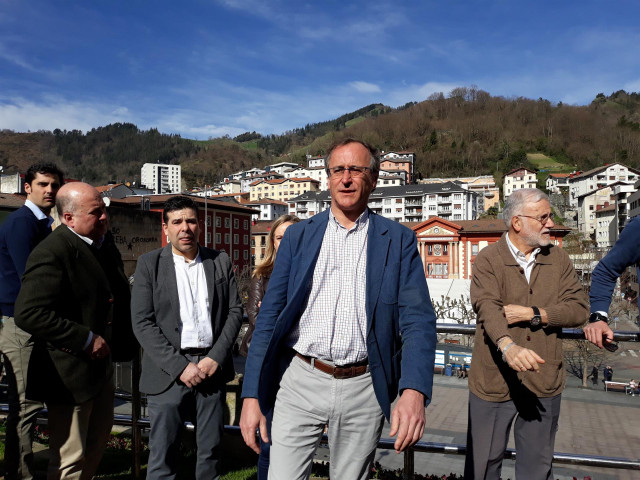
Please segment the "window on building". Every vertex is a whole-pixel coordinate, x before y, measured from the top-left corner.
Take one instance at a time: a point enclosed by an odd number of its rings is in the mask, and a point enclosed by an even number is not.
[[[211,243],[211,234],[212,233],[208,232],[206,234],[206,241],[207,245],[210,245]]]
[[[238,245],[239,243],[239,236],[238,234],[234,234],[233,237],[234,245]]]
[[[236,250],[234,250],[234,256],[233,254],[234,260],[238,260],[239,258],[239,252],[236,248]]]
[[[402,198],[398,198],[394,201],[396,201],[396,203],[402,203],[403,198],[402,200]]]
[[[384,213],[391,213],[391,208],[385,208],[384,211]]]
[[[224,239],[224,243],[228,245],[230,242],[230,235],[229,233],[225,233]]]
[[[216,244],[220,244],[221,242],[221,235],[220,233],[216,233],[215,237],[216,241]]]
[[[448,255],[448,244],[444,244],[443,247],[443,255]]]
[[[254,247],[255,245],[255,240],[253,237],[251,240],[251,246]]]
[[[243,252],[243,258],[244,260],[248,260],[248,252],[249,251],[245,250]]]
[[[212,223],[211,220],[211,216],[209,215],[207,215],[206,220],[206,226],[209,227],[210,227]]]
[[[248,229],[248,220],[245,219],[243,222],[243,226],[245,230]]]
[[[215,225],[216,227],[220,227],[221,225],[221,218],[218,216],[216,216],[215,219]]]
[[[230,218],[228,217],[227,216],[224,220],[224,224],[225,228],[229,228],[230,226]]]
[[[238,229],[239,227],[239,219],[235,218],[233,224],[234,222],[234,229]]]
[[[385,199],[384,198],[383,203],[386,205],[391,204],[391,199]]]
[[[479,252],[479,245],[477,244],[472,244],[472,256],[477,256]]]
[[[244,235],[243,238],[243,243],[245,246],[248,242],[248,235]]]

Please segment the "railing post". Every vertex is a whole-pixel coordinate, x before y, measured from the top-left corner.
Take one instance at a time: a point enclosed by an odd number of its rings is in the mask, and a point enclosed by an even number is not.
[[[403,480],[414,480],[414,474],[415,470],[414,465],[414,452],[413,448],[407,448],[404,453],[404,461]]]
[[[132,439],[133,469],[132,467],[133,478],[137,479],[141,478],[141,469],[142,441],[141,428],[138,423],[141,416],[141,396],[139,388],[139,381],[141,368],[140,355],[141,351],[139,348],[132,361],[132,373],[131,377],[132,387],[132,401],[131,405],[132,421]]]

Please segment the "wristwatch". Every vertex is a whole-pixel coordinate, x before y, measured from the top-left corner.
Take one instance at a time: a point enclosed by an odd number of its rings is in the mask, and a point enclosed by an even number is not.
[[[607,316],[603,315],[598,312],[594,312],[590,314],[589,319],[589,323],[594,323],[599,321],[603,321],[608,324],[609,320]]]
[[[537,306],[533,306],[531,307],[534,313],[534,316],[530,319],[530,324],[532,327],[536,327],[540,325],[541,323],[541,316],[540,311]]]

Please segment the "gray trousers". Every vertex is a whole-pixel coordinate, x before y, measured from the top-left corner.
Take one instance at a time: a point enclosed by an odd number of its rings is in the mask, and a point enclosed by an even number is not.
[[[510,430],[515,416],[514,433],[516,452],[516,462],[515,466],[516,480],[553,480],[552,465],[555,439],[560,411],[561,395],[548,398],[538,398],[533,395],[504,402],[489,402],[481,399],[470,392],[467,439],[467,450],[464,476],[464,480],[499,480],[502,466],[503,456],[507,446]]]
[[[282,379],[276,400],[271,431],[271,442],[269,480],[300,480],[309,479],[312,461],[326,425],[328,429],[330,456],[330,477],[342,480],[367,480],[384,422],[384,416],[375,396],[370,373],[348,379],[336,379],[316,369],[295,356]]]
[[[0,330],[0,349],[4,358],[5,377],[8,385],[8,396],[9,412],[6,425],[5,456],[5,476],[6,480],[21,479],[29,480],[33,478],[33,464],[32,441],[33,432],[39,411],[43,408],[43,403],[26,399],[27,375],[29,362],[34,343],[30,341],[31,335],[16,326],[13,317],[2,316],[3,326]]]
[[[148,463],[147,480],[175,479],[180,458],[180,449],[183,425],[186,420],[192,420],[196,428],[196,441],[197,449],[195,479],[215,480],[219,478],[218,465],[220,454],[220,444],[224,426],[224,404],[226,397],[224,387],[217,386],[215,381],[209,379],[195,388],[190,388],[177,381],[166,391],[157,395],[148,395],[148,408],[151,427],[149,438],[150,453]],[[193,357],[193,361],[198,362],[198,358]]]

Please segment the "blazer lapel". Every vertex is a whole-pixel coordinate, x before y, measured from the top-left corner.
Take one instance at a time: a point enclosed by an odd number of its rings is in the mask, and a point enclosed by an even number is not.
[[[203,264],[207,285],[209,305],[211,310],[214,304],[215,288],[214,290],[215,278],[215,269],[214,260],[208,253],[208,251],[201,248],[200,253]],[[212,314],[212,321],[214,319]]]
[[[76,234],[72,230],[64,224],[57,227],[63,230],[64,235],[75,250],[78,261],[83,262],[90,265],[89,269],[95,281],[100,282],[102,288],[109,292],[110,290],[109,283],[105,273],[96,255],[92,249],[96,247],[91,246]]]
[[[384,270],[386,264],[390,242],[390,237],[388,234],[388,230],[379,220],[378,216],[370,211],[369,214],[369,228],[367,242],[366,295],[367,332],[369,332],[373,323],[373,313],[378,301]]]
[[[165,287],[165,291],[168,293],[172,307],[172,316],[178,320],[180,319],[180,307],[174,261],[170,243],[161,252],[158,264],[158,285]]]
[[[307,227],[303,232],[299,246],[301,251],[298,269],[304,282],[300,283],[306,285],[311,279],[322,244],[324,236],[328,223],[329,217],[328,210],[311,218]]]

